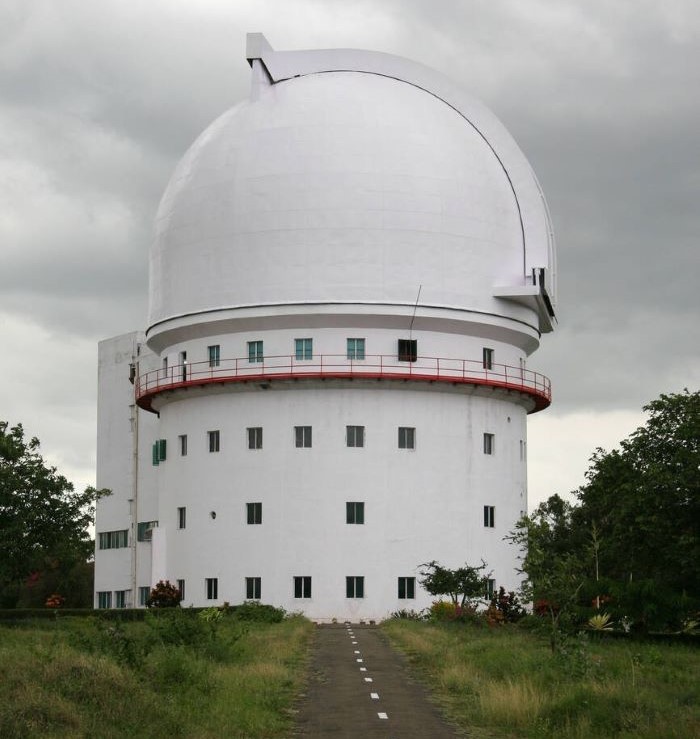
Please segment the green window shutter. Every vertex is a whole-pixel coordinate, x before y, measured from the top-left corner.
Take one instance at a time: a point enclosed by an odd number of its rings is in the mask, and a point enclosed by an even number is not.
[[[161,439],[157,441],[158,445],[158,451],[159,461],[166,461],[166,439]]]
[[[159,451],[159,446],[157,441],[153,444],[152,451],[152,463],[154,466],[158,465],[160,460]]]

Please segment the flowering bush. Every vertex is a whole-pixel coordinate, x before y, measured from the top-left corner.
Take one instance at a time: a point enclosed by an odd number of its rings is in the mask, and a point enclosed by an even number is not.
[[[59,608],[65,603],[65,599],[61,594],[54,593],[49,596],[44,604],[48,608]]]

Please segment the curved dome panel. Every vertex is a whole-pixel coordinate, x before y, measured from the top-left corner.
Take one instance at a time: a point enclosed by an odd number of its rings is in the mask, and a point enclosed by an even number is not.
[[[420,284],[422,304],[525,317],[524,306],[494,298],[494,285],[524,285],[528,270],[521,208],[506,170],[484,135],[455,109],[426,90],[392,77],[359,71],[331,71],[264,83],[253,98],[227,111],[202,134],[177,167],[160,205],[151,255],[150,325],[184,314],[239,307],[278,304],[345,303],[412,304]],[[548,221],[543,200],[538,205],[543,222]]]

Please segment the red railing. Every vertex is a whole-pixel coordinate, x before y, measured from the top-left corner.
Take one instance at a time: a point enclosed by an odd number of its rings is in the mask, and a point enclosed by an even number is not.
[[[535,403],[534,412],[545,408],[551,403],[551,385],[549,379],[542,374],[523,368],[500,364],[485,369],[481,360],[455,359],[431,357],[417,357],[415,362],[399,361],[396,355],[368,355],[363,359],[352,359],[342,355],[318,355],[306,360],[287,355],[267,357],[259,361],[251,361],[247,358],[223,359],[214,367],[207,361],[179,365],[139,375],[135,384],[136,402],[142,408],[152,411],[152,400],[160,393],[191,387],[234,382],[253,382],[310,378],[347,379],[378,379],[482,385],[521,392],[531,397]]]

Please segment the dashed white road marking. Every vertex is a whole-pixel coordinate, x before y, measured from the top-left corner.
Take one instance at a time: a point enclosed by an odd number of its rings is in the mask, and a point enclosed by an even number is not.
[[[365,672],[367,671],[367,668],[365,667],[359,667],[360,671]]]
[[[365,677],[364,680],[364,681],[369,683],[373,682],[373,678],[369,677]]]
[[[361,663],[363,662],[363,659],[362,658],[358,658],[357,657],[356,662]]]
[[[359,654],[362,652],[359,650],[354,650],[354,654]]]
[[[353,641],[351,642],[353,645],[357,645],[358,643],[357,641]]]
[[[379,700],[379,694],[375,692],[371,692],[370,695],[371,699],[375,700]]]
[[[378,712],[377,716],[378,714],[379,719],[382,719],[387,720],[388,718],[388,714],[384,712]]]

